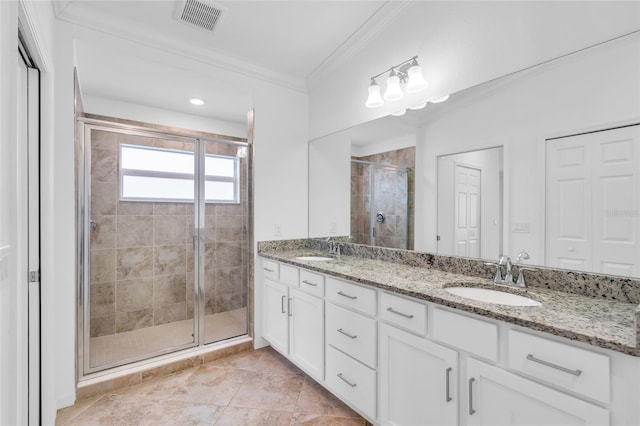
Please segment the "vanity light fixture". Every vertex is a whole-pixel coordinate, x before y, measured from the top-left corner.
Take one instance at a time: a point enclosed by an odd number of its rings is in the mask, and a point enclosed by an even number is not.
[[[191,98],[190,101],[191,104],[193,105],[200,106],[205,104],[204,100],[199,98]]]
[[[365,106],[371,108],[379,107],[384,104],[384,101],[393,101],[401,99],[404,95],[401,85],[404,85],[404,90],[408,93],[416,93],[425,89],[427,85],[422,73],[422,68],[417,61],[417,56],[413,57],[378,74],[372,77],[368,90],[368,97]],[[383,96],[380,93],[380,88],[375,79],[388,72],[389,74],[387,81],[387,86]]]

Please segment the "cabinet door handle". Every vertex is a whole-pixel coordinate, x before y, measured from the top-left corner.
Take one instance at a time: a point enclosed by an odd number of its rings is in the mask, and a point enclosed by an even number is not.
[[[357,335],[352,335],[346,332],[341,328],[337,330],[340,333],[352,339],[356,339],[357,337]]]
[[[452,368],[448,367],[450,368],[447,368],[445,373],[446,377],[446,394],[445,401],[448,402],[452,401],[452,399],[450,395],[450,374],[452,370]]]
[[[319,284],[315,283],[305,280],[302,281],[302,282],[308,285],[313,286],[319,286],[317,285]]]
[[[288,316],[292,316],[292,311],[291,306],[292,298],[288,298]]]
[[[526,355],[526,359],[546,366],[576,376],[580,376],[583,372],[579,369],[574,370],[540,359],[531,354]]]
[[[350,299],[353,300],[357,299],[357,296],[353,296],[346,294],[341,291],[338,291],[337,294]]]
[[[337,374],[337,377],[344,381],[346,383],[352,388],[357,386],[357,384],[355,383],[353,383],[343,377],[342,373],[338,373],[340,374]]]
[[[286,295],[283,295],[281,298],[281,313],[285,314],[286,313],[285,308],[285,303]]]
[[[391,307],[390,307],[386,309],[387,311],[403,317],[410,319],[414,317],[414,315],[412,314],[406,314],[395,310]]]
[[[265,267],[264,269],[263,267],[264,271],[268,272],[273,273],[276,271],[272,269],[270,269]]]
[[[474,410],[473,405],[473,384],[475,380],[473,377],[469,379],[468,384],[468,403],[469,415],[471,415],[475,414],[476,410]]]

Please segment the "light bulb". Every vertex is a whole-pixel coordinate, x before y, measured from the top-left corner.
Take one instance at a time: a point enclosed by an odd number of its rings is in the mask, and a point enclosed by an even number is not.
[[[392,116],[401,116],[405,114],[406,113],[406,109],[404,109],[391,113]]]
[[[415,58],[412,61],[411,65],[407,72],[408,78],[407,84],[405,90],[409,93],[415,93],[423,90],[427,88],[427,83],[424,78],[422,74],[422,67],[418,64]]]
[[[401,99],[403,97],[403,93],[400,87],[400,80],[395,70],[393,68],[387,81],[387,87],[383,97],[388,101],[393,101]]]
[[[384,104],[384,100],[382,98],[380,94],[380,88],[373,78],[371,79],[371,83],[368,89],[368,96],[367,100],[365,104],[366,107],[371,108],[378,107]]]
[[[447,100],[449,100],[448,99],[450,95],[446,95],[435,99],[433,99],[428,102],[437,103],[443,102]]]
[[[418,104],[417,104],[410,107],[408,108],[412,110],[417,110],[425,108],[427,106],[427,102],[422,103]]]
[[[191,104],[199,106],[203,105],[205,103],[203,99],[197,98],[191,98],[190,101]]]

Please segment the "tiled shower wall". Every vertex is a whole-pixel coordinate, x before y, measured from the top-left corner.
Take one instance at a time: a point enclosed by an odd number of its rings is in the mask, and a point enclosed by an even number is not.
[[[91,219],[96,221],[95,230],[90,231],[90,337],[103,336],[193,318],[194,314],[194,254],[192,242],[194,222],[194,207],[192,203],[138,202],[119,201],[118,178],[118,146],[122,143],[188,150],[193,151],[193,144],[106,131],[92,130],[91,142]],[[247,248],[246,209],[246,185],[242,185],[241,204],[206,204],[204,234],[205,242],[205,315],[247,307],[246,273]],[[235,156],[236,146],[207,143],[207,153]],[[246,167],[241,166],[241,182],[246,182]]]
[[[374,200],[370,200],[368,165],[352,163],[351,170],[351,232],[356,243],[365,244],[371,244],[369,229],[370,223],[370,209],[385,211],[386,219],[384,223],[376,225],[376,245],[383,247],[409,249],[414,249],[414,194],[415,146],[403,149],[391,151],[362,157],[352,157],[355,159],[379,164],[396,166],[408,169],[408,174],[386,171],[377,173],[376,188]]]

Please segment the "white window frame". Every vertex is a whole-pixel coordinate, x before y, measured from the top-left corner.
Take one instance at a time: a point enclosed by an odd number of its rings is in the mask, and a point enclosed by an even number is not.
[[[195,175],[188,173],[182,173],[133,169],[126,169],[122,167],[122,151],[123,147],[137,149],[156,151],[171,152],[190,155],[194,157],[194,169],[197,168],[195,161],[195,152],[180,150],[121,143],[119,147],[119,201],[147,202],[178,202],[183,203],[194,202],[195,188]],[[164,178],[189,180],[194,182],[194,192],[191,198],[168,198],[146,197],[125,197],[123,194],[124,182],[124,176],[139,176],[151,178]],[[234,156],[230,156],[214,154],[205,154],[206,157],[210,157],[223,158],[229,160],[233,160],[234,168],[233,177],[213,175],[205,175],[205,182],[233,182],[233,200],[205,199],[205,203],[228,204],[240,204],[239,195],[240,180],[239,165],[239,159]],[[203,169],[202,173],[206,173]]]

